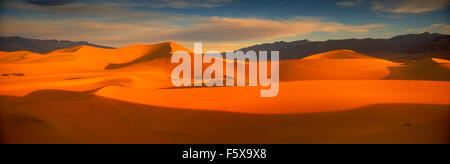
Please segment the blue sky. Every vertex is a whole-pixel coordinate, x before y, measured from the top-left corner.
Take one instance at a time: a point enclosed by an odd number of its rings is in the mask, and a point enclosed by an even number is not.
[[[387,38],[397,35],[429,31],[450,34],[449,17],[450,13],[448,0],[282,0],[108,0],[3,0],[1,5],[0,26],[0,36],[18,36],[42,39],[79,40],[119,47],[137,43],[153,43],[167,41],[176,41],[189,48],[196,41],[204,42],[206,49],[215,50],[230,50],[255,44],[284,40],[289,41],[306,39],[313,40],[320,40],[354,38]]]

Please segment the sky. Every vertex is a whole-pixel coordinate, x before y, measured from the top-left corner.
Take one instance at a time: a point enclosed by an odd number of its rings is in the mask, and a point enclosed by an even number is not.
[[[114,47],[122,47],[134,44],[149,44],[170,41],[176,42],[188,48],[192,48],[195,42],[202,42],[205,50],[212,50],[221,51],[234,50],[256,44],[267,43],[278,41],[291,41],[307,39],[313,41],[322,41],[332,39],[365,38],[389,38],[397,35],[426,32],[450,34],[450,0],[0,0],[0,36],[18,36],[37,39],[54,39],[61,40],[82,41]]]

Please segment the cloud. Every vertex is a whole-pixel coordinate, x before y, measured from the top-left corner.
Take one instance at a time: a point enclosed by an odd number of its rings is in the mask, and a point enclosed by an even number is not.
[[[422,33],[425,32],[433,32],[437,33],[450,34],[450,25],[445,23],[441,23],[439,24],[433,24],[423,28],[411,29],[407,29],[408,32]]]
[[[400,0],[396,1],[390,0],[384,0],[382,1],[373,2],[372,5],[372,10],[387,12],[400,14],[398,13],[412,13],[416,14],[420,13],[424,13],[437,10],[444,9],[449,5],[450,1],[446,0]]]
[[[57,14],[70,15],[77,15],[81,16],[94,15],[106,15],[115,13],[123,10],[123,8],[119,8],[115,6],[109,4],[99,5],[93,5],[71,1],[65,1],[61,2],[57,1],[49,1],[37,0],[33,3],[29,0],[30,3],[23,3],[19,1],[7,1],[2,5],[6,5],[4,7],[22,10],[25,11],[31,11],[59,15]]]
[[[346,7],[353,7],[357,5],[358,5],[359,1],[340,1],[342,2],[337,2],[336,4],[337,6]]]
[[[233,1],[234,0],[144,0],[146,1],[138,0],[112,0],[108,1],[98,0],[52,0],[48,1],[44,0],[28,0],[24,1],[8,0],[4,0],[0,9],[6,8],[23,11],[28,13],[32,13],[30,17],[36,17],[35,13],[47,14],[53,17],[62,19],[75,17],[79,18],[92,17],[97,17],[98,20],[120,22],[128,22],[151,21],[155,22],[180,20],[185,19],[186,15],[164,12],[159,12],[152,9],[157,8],[182,8],[205,7],[217,7]]]
[[[151,4],[147,3],[150,7],[159,8],[194,8],[198,7],[203,8],[209,8],[220,7],[225,5],[228,3],[232,2],[234,0],[157,0]]]
[[[2,5],[3,8],[9,8],[21,11],[29,12],[34,13],[29,17],[39,17],[39,15],[33,15],[36,13],[41,13],[51,15],[52,18],[59,19],[75,18],[96,17],[99,21],[122,22],[129,22],[152,21],[158,23],[161,21],[179,20],[182,16],[175,14],[156,12],[148,10],[133,10],[129,4],[117,3],[107,3],[97,4],[79,3],[84,1],[73,1],[70,3],[66,3],[62,5],[53,5],[49,6],[41,5],[36,5],[28,3],[24,3],[16,1],[5,1]],[[91,3],[96,3],[95,0],[92,0]]]
[[[286,20],[282,21],[262,19],[242,18],[231,18],[211,17],[213,18],[208,18],[202,22],[191,27],[184,28],[181,30],[176,30],[167,37],[171,38],[175,38],[186,41],[188,40],[227,41],[253,40],[258,39],[273,39],[285,37],[291,37],[314,32],[337,32],[341,31],[352,32],[368,32],[373,28],[385,27],[383,25],[379,25],[349,26],[333,22],[326,22],[318,20],[314,21],[308,20],[309,21],[299,20]]]
[[[48,7],[54,7],[52,8],[47,8],[50,10],[63,6],[74,4],[79,4],[77,5],[83,4],[87,6],[98,5],[96,6],[105,5],[109,5],[113,4],[117,6],[132,7],[137,7],[160,8],[176,8],[180,9],[189,8],[209,8],[220,7],[234,1],[232,0],[111,0],[107,1],[101,0],[45,0],[28,0],[22,1],[6,0],[4,1],[11,2],[22,3],[22,5],[32,5]]]
[[[65,5],[76,1],[74,0],[27,0],[25,1],[31,4],[43,6],[56,6]]]
[[[186,26],[174,25],[169,24],[151,25],[155,22],[128,23],[126,22],[100,22],[92,18],[76,18],[60,20],[27,20],[5,19],[7,23],[0,26],[0,35],[12,36],[17,35],[21,36],[45,39],[76,40],[84,40],[92,42],[115,46],[122,46],[137,43],[150,43],[166,41],[189,42],[199,41],[219,43],[275,39],[286,37],[293,37],[316,32],[328,32],[332,33],[341,32],[365,33],[370,31],[374,28],[384,27],[385,25],[376,24],[357,26],[350,26],[339,23],[316,20],[309,20],[296,19],[280,21],[275,20],[248,18],[233,18],[211,17],[197,17],[189,19],[192,20],[191,25]]]

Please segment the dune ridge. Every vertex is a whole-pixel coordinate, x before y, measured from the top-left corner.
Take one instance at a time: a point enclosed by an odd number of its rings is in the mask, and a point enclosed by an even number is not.
[[[304,60],[321,59],[377,59],[374,57],[372,57],[358,53],[352,50],[335,50],[333,51],[327,52],[310,56],[303,58]]]
[[[35,58],[39,56],[39,54],[28,51],[24,51],[10,52],[0,51],[0,63],[11,63],[20,61],[32,58]]]
[[[283,60],[280,64],[280,77],[281,81],[315,80],[379,80],[384,78],[390,74],[388,67],[395,67],[401,65],[387,60],[372,57],[354,52],[350,50],[337,50],[333,51],[314,55],[301,59],[293,60]]]

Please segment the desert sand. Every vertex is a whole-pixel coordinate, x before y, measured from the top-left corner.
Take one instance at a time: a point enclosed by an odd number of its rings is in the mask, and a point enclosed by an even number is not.
[[[116,49],[107,49],[85,46],[59,50],[46,54],[39,54],[28,52],[0,52],[0,143],[7,143],[256,143],[449,143],[450,115],[450,85],[448,61],[441,59],[400,63],[375,58],[349,50],[339,50],[310,56],[303,59],[280,61],[280,94],[273,98],[260,98],[260,87],[173,88],[170,79],[171,71],[177,64],[170,64],[170,55],[177,51],[193,52],[173,42],[152,45],[137,45]]]

